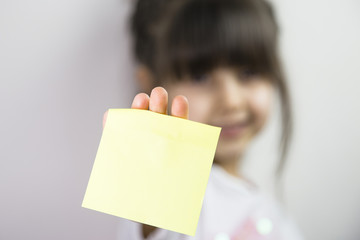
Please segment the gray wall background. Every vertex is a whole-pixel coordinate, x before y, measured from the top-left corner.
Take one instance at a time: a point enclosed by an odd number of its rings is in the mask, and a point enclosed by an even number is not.
[[[129,107],[136,90],[133,79],[133,66],[129,50],[129,41],[125,31],[125,20],[130,8],[130,0],[79,0],[75,1],[17,0],[0,0],[0,239],[115,239],[117,218],[112,216],[81,208],[81,204],[101,134],[102,115],[107,108],[118,108]],[[284,177],[284,196],[286,207],[308,240],[360,239],[360,147],[360,110],[360,2],[356,0],[315,0],[291,1],[273,0],[282,29],[281,48],[293,96],[296,128],[287,170]],[[272,194],[274,190],[272,173],[276,160],[276,138],[278,134],[278,116],[274,114],[262,135],[257,138],[247,156],[246,170],[259,184],[262,189]]]

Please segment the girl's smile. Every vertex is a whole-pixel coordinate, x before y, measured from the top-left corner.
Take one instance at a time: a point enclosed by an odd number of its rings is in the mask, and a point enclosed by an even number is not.
[[[246,130],[249,125],[250,124],[246,121],[242,122],[240,121],[236,121],[238,122],[230,123],[225,123],[220,125],[216,125],[222,128],[220,136],[221,139],[228,140],[241,137],[241,136],[245,130],[246,132]]]

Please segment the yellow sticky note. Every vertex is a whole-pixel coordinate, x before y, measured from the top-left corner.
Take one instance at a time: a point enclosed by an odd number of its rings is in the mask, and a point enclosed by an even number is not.
[[[195,235],[198,220],[220,132],[220,128],[166,115],[144,110],[128,109],[110,109],[107,119],[82,205],[83,207],[139,222],[189,235]]]

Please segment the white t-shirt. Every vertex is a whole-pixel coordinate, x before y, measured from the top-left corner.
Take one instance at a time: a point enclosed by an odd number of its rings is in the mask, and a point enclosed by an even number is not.
[[[195,236],[190,236],[162,229],[157,229],[148,236],[147,240],[249,240],[301,240],[302,238],[295,227],[290,220],[286,218],[279,208],[273,201],[259,193],[255,188],[245,181],[230,175],[219,166],[213,165],[210,175],[197,228]],[[142,233],[142,224],[124,219],[120,219],[118,234],[118,240],[143,240]]]

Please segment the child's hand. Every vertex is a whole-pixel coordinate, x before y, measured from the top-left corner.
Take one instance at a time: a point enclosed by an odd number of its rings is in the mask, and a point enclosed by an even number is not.
[[[156,87],[151,91],[150,97],[144,93],[140,93],[135,96],[131,108],[136,109],[143,109],[148,110],[162,114],[167,114],[168,100],[168,93],[164,88],[160,87]],[[171,115],[174,116],[187,119],[188,117],[189,106],[186,97],[182,96],[183,95],[178,95],[173,99],[171,109]],[[107,117],[108,111],[106,111],[103,118],[103,126],[104,128]]]
[[[168,93],[164,88],[160,87],[156,87],[151,91],[150,97],[144,93],[140,93],[135,96],[132,105],[132,109],[141,109],[148,110],[162,114],[167,114],[168,98]],[[178,95],[173,99],[171,109],[171,115],[174,116],[187,119],[188,115],[189,108],[187,98],[181,95]],[[150,233],[156,229],[155,227],[148,225],[142,224],[142,230],[143,236],[146,238]],[[104,128],[107,117],[108,111],[106,111],[103,118],[103,126]]]

